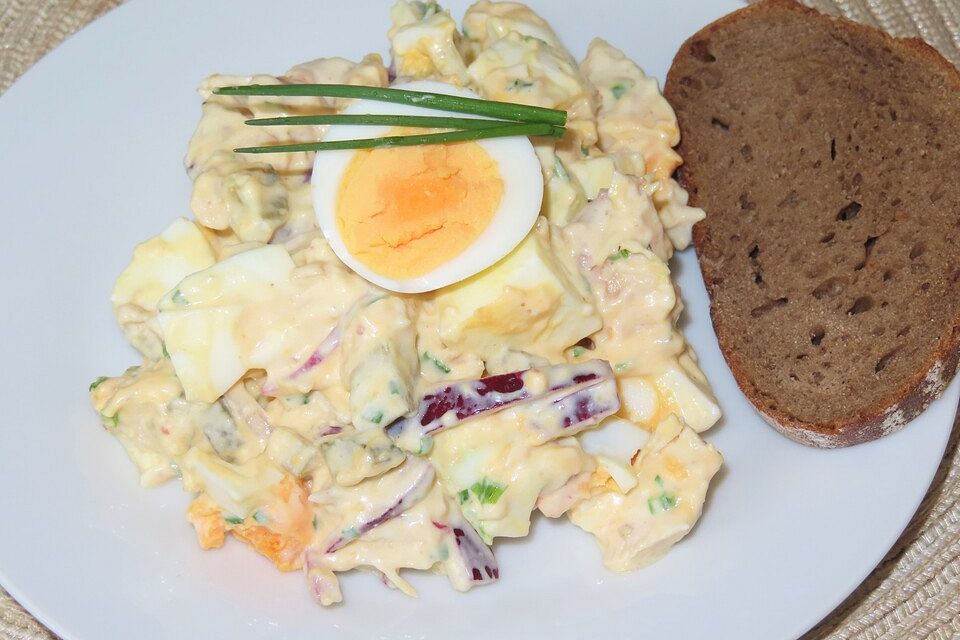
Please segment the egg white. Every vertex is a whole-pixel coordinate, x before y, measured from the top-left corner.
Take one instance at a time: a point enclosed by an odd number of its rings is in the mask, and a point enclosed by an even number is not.
[[[313,202],[319,225],[337,256],[355,272],[372,283],[389,290],[404,293],[419,293],[438,289],[465,279],[492,265],[504,257],[522,241],[537,220],[543,196],[543,180],[540,164],[528,137],[512,137],[476,141],[496,164],[504,187],[500,204],[484,231],[461,253],[422,276],[403,280],[392,279],[372,271],[349,252],[342,238],[336,219],[336,200],[343,176],[356,151],[350,150],[317,152],[312,176]],[[438,115],[457,117],[476,117],[409,105],[359,100],[342,112],[348,114]],[[384,136],[393,126],[335,125],[323,139],[330,141]],[[478,97],[474,92],[435,81],[418,81],[394,85],[394,88],[433,92],[472,98]]]

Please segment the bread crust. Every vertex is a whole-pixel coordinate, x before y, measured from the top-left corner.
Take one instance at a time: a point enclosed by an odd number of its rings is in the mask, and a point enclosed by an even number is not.
[[[740,354],[730,346],[729,332],[715,306],[715,291],[722,286],[722,279],[703,258],[705,248],[713,242],[708,225],[702,222],[693,227],[693,239],[702,273],[711,301],[711,318],[720,348],[741,390],[767,422],[784,435],[805,445],[824,448],[845,447],[873,440],[897,431],[919,414],[935,399],[941,395],[958,370],[960,363],[960,314],[955,316],[926,363],[870,407],[829,423],[810,423],[772,406],[751,380]],[[789,11],[816,20],[828,21],[834,25],[840,25],[850,33],[858,33],[870,38],[880,37],[886,45],[897,51],[919,57],[942,72],[953,89],[960,93],[960,71],[920,38],[898,39],[872,28],[844,19],[824,15],[793,0],[763,0],[758,3],[732,13],[708,25],[686,40],[675,56],[664,87],[664,96],[675,106],[685,99],[681,96],[677,68],[678,62],[693,54],[693,43],[707,39],[728,26],[753,15],[774,11]],[[678,174],[678,180],[690,193],[690,205],[703,206],[697,191],[710,186],[698,182],[695,168],[686,168]],[[679,150],[684,158],[692,151],[682,138]]]

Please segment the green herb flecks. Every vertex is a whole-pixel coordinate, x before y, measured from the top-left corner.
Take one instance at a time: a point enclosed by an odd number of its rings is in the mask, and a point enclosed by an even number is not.
[[[451,372],[451,368],[444,362],[427,351],[422,354],[422,358],[423,360],[433,364],[437,369],[443,373],[448,374]]]
[[[414,453],[419,456],[423,456],[429,453],[433,446],[434,441],[432,436],[426,435],[421,438],[418,449]]]
[[[259,510],[255,510],[253,514],[253,519],[258,523],[262,525],[269,524],[270,518],[266,514]]]
[[[224,516],[224,521],[231,525],[239,525],[245,522],[243,518],[231,515],[226,515],[228,516]]]
[[[374,408],[370,408],[360,417],[374,424],[380,424],[384,416],[383,412]]]
[[[619,362],[614,365],[614,370],[617,372],[622,372],[632,368],[633,364],[632,360],[623,361]]]
[[[161,341],[162,356],[167,359],[169,359],[170,355],[166,347],[165,342],[166,341]]]
[[[457,493],[457,497],[459,504],[464,505],[469,499],[469,489],[463,489]]]
[[[312,521],[312,526],[315,531],[319,529],[319,520],[318,516],[314,513]]]
[[[306,405],[310,403],[311,401],[311,397],[310,393],[307,393],[303,394],[300,400],[301,404],[302,405]]]
[[[613,84],[610,89],[612,94],[617,101],[630,89],[634,86],[634,81],[624,81]]]
[[[586,352],[585,348],[581,346],[575,346],[572,350],[572,356],[575,358],[579,358],[583,356]]]
[[[89,391],[92,391],[102,384],[108,378],[105,376],[98,376],[89,386]]]
[[[440,12],[439,4],[434,0],[430,0],[426,2],[416,1],[412,4],[414,4],[421,8],[422,19],[428,18]]]
[[[399,384],[395,380],[391,380],[388,385],[389,393],[392,395],[400,395],[401,391]]]
[[[179,288],[173,291],[171,298],[172,301],[175,305],[182,306],[187,304],[187,298]]]
[[[609,261],[614,262],[628,258],[632,253],[631,251],[623,247],[619,247],[617,251],[609,255],[607,258]]]
[[[482,505],[492,504],[496,504],[504,492],[506,491],[507,487],[496,482],[484,478],[470,487],[470,491],[474,494]]]
[[[515,91],[529,88],[533,86],[533,82],[526,81],[519,79],[514,79],[511,83],[507,85],[507,91]]]
[[[118,412],[111,416],[100,412],[100,416],[104,425],[110,428],[115,428],[119,425],[120,416],[119,412]]]
[[[660,495],[649,498],[647,502],[649,512],[652,514],[668,511],[676,506],[678,500],[676,496],[666,491],[662,491]],[[663,488],[663,480],[658,474],[654,480],[659,487]]]

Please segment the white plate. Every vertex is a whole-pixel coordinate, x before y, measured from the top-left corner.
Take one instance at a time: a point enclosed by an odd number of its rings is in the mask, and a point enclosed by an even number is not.
[[[688,310],[686,328],[727,415],[707,436],[727,457],[699,527],[664,560],[642,572],[620,576],[605,571],[591,537],[565,522],[536,521],[532,539],[498,544],[503,581],[461,596],[435,575],[414,575],[419,600],[388,591],[370,575],[351,575],[343,582],[346,605],[324,611],[312,602],[301,574],[278,574],[268,562],[235,541],[219,552],[201,552],[182,514],[189,498],[174,485],[146,492],[138,487],[134,467],[100,425],[87,400],[86,384],[99,374],[117,374],[136,360],[110,316],[109,292],[135,243],[161,230],[175,216],[188,213],[189,184],[180,162],[201,107],[193,89],[208,72],[281,72],[294,63],[319,56],[350,56],[386,49],[387,2],[170,0],[127,4],[89,27],[43,60],[0,99],[0,209],[4,222],[0,262],[4,275],[0,387],[6,422],[0,432],[0,583],[45,623],[65,638],[320,638],[457,638],[474,636],[579,638],[604,632],[625,637],[795,638],[838,604],[880,560],[912,516],[941,458],[960,392],[957,381],[943,398],[900,434],[849,450],[817,451],[794,444],[764,425],[738,392],[714,342],[701,278],[690,251],[675,261]],[[597,1],[576,4],[541,1],[538,6],[578,57],[592,36],[602,35],[661,78],[683,38],[736,5],[732,1],[698,0],[675,10],[670,3]],[[452,2],[455,15],[462,15],[465,2]]]

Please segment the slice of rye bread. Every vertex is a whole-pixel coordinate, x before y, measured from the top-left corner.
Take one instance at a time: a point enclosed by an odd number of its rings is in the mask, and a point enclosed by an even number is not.
[[[895,39],[874,29],[826,16],[788,0],[766,0],[710,24],[688,40],[674,58],[664,93],[677,112],[682,136],[680,182],[689,190],[691,203],[707,210],[707,217],[694,228],[694,242],[711,301],[711,314],[720,347],[742,391],[771,425],[796,441],[820,447],[846,446],[875,439],[902,427],[939,395],[956,372],[960,353],[960,73],[932,48],[918,40]]]

